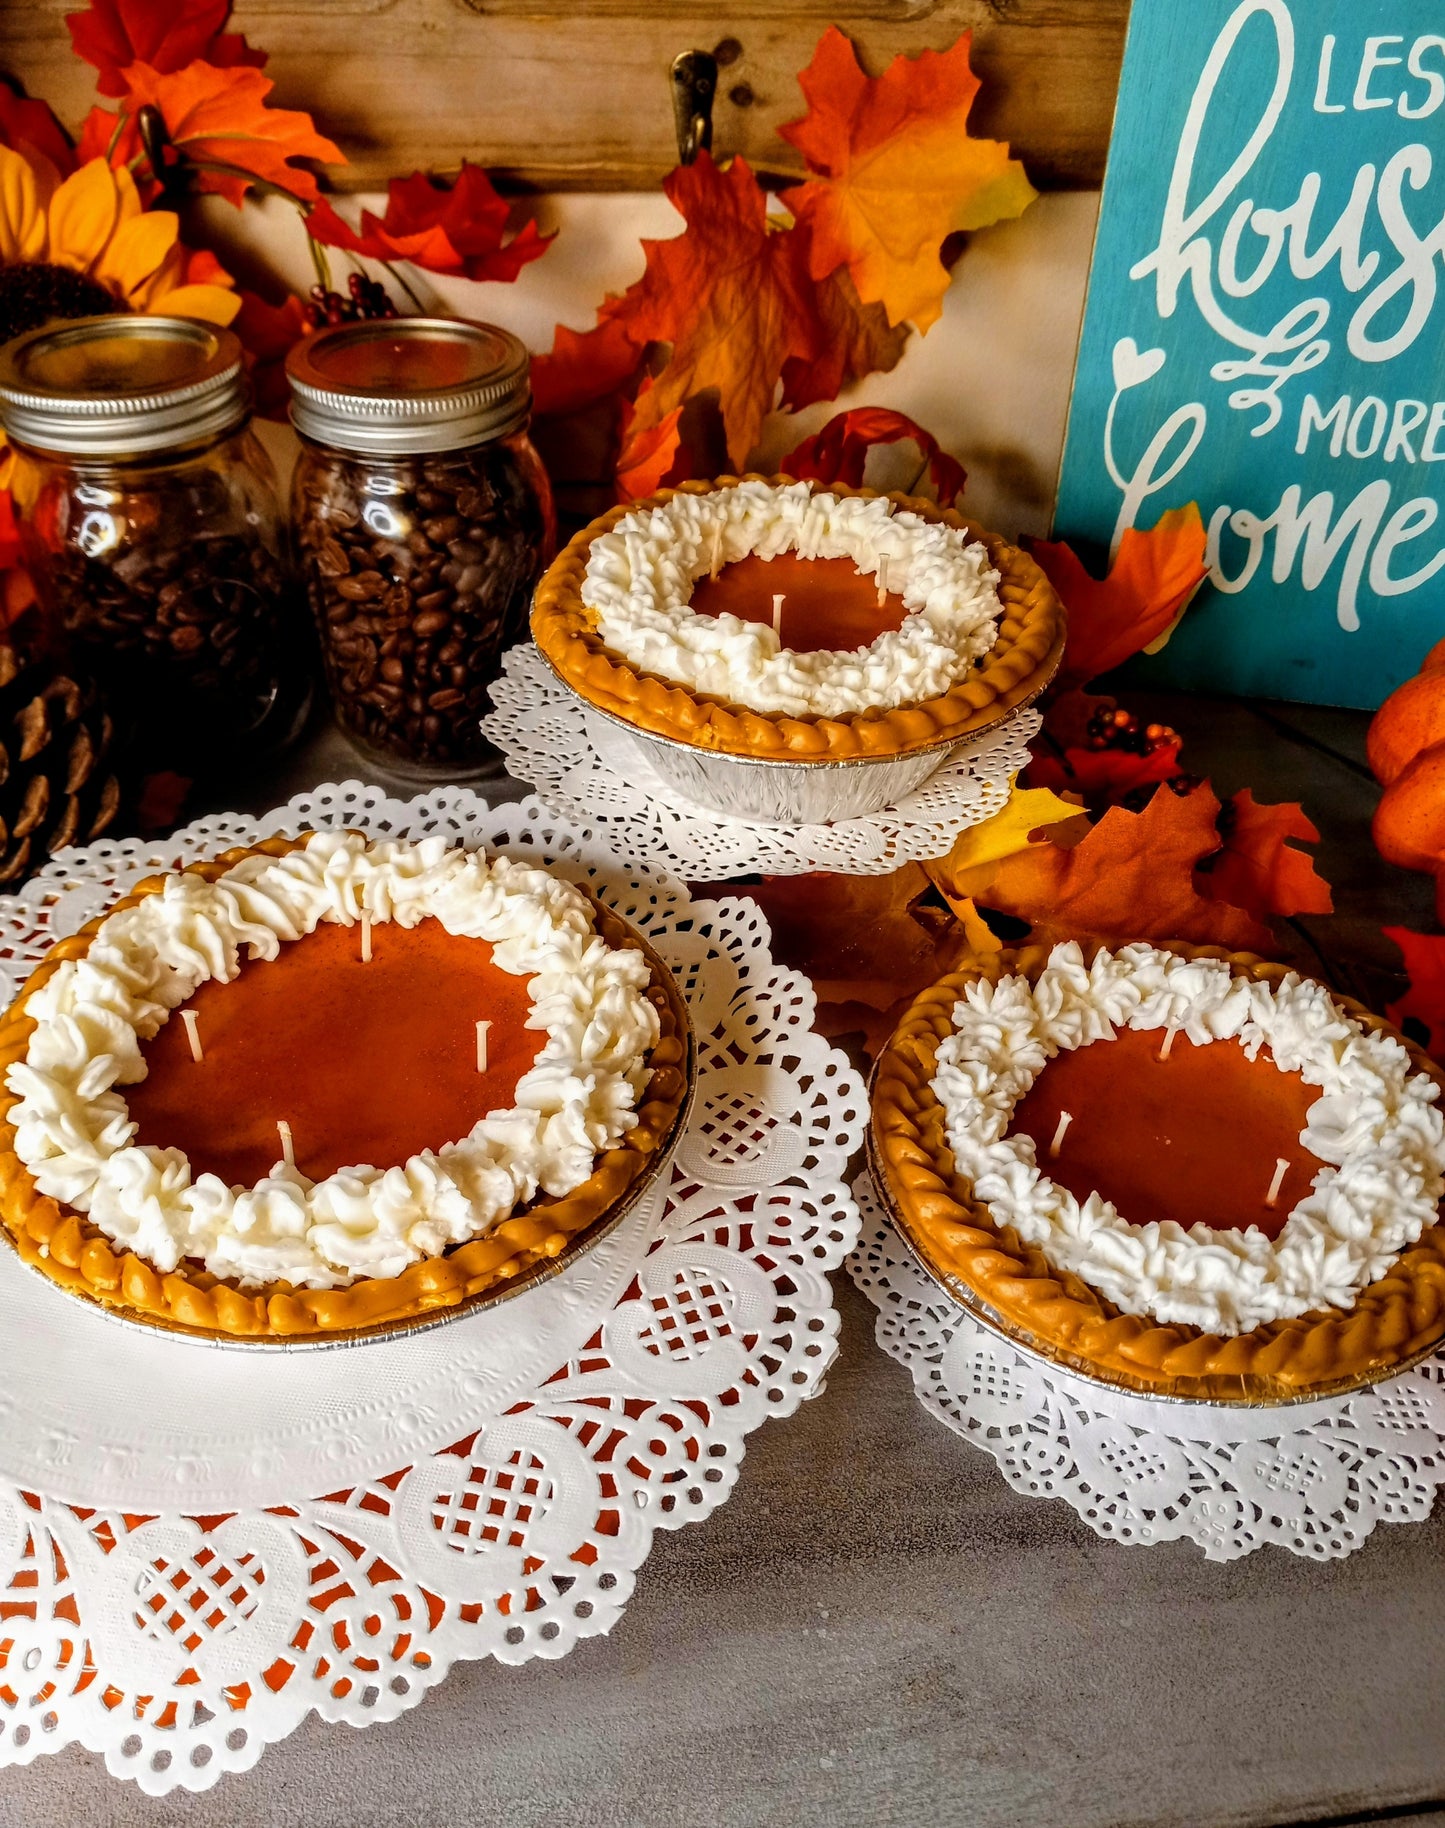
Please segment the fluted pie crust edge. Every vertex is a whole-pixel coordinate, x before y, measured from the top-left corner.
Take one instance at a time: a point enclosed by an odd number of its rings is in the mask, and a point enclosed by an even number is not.
[[[587,702],[650,733],[722,753],[800,762],[894,756],[981,732],[1040,694],[1056,672],[1063,652],[1066,614],[1043,571],[1020,549],[927,500],[894,493],[885,499],[925,520],[958,529],[982,543],[1001,579],[997,590],[1004,605],[996,643],[945,695],[890,711],[863,711],[843,718],[799,717],[754,711],[637,670],[606,648],[580,596],[591,545],[628,514],[660,506],[678,494],[706,494],[754,480],[786,487],[791,477],[750,475],[683,484],[640,501],[616,506],[578,533],[554,561],[537,588],[531,618],[532,638],[557,675]],[[826,484],[826,492],[841,497],[876,499],[877,491]]]
[[[41,1193],[15,1151],[10,1113],[18,1100],[3,1082],[10,1064],[24,1057],[36,1024],[24,1006],[65,960],[83,956],[102,921],[162,889],[165,876],[149,877],[74,935],[58,942],[32,974],[0,1023],[0,1219],[23,1260],[69,1292],[174,1329],[237,1338],[284,1338],[354,1332],[453,1306],[520,1278],[540,1262],[555,1258],[624,1197],[668,1140],[688,1093],[688,1014],[670,971],[631,927],[590,895],[599,934],[609,946],[641,949],[653,970],[647,997],[659,1014],[661,1036],[649,1056],[651,1078],[633,1130],[599,1158],[592,1176],[569,1195],[538,1198],[482,1236],[410,1265],[398,1277],[365,1279],[339,1289],[312,1290],[279,1284],[244,1289],[187,1261],[168,1274],[115,1244],[85,1216]],[[304,844],[310,833],[298,839],[272,838],[186,867],[211,882],[250,855],[282,856]]]
[[[870,1156],[887,1202],[913,1251],[944,1286],[959,1283],[1026,1345],[1064,1365],[1144,1393],[1205,1401],[1277,1402],[1374,1379],[1421,1357],[1445,1337],[1445,1223],[1431,1226],[1346,1310],[1326,1308],[1229,1337],[1122,1312],[1076,1275],[1053,1266],[1040,1248],[1024,1243],[1012,1227],[1000,1226],[953,1165],[943,1109],[931,1087],[938,1046],[952,1030],[952,1008],[969,982],[1021,974],[1034,981],[1049,959],[1049,946],[1030,946],[972,959],[915,998],[878,1061],[873,1089]],[[1184,957],[1224,960],[1238,976],[1277,985],[1288,969],[1247,954],[1170,942],[1167,949]],[[1408,1050],[1413,1067],[1445,1087],[1443,1071],[1400,1032],[1353,1000],[1331,992],[1338,1006],[1368,1030],[1390,1034]]]

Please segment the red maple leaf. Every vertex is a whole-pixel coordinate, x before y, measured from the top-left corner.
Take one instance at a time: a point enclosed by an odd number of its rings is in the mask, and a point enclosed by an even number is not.
[[[741,466],[755,443],[788,362],[817,362],[826,347],[826,332],[808,274],[806,240],[796,229],[768,224],[766,198],[745,161],[737,157],[724,171],[703,151],[694,164],[677,168],[664,184],[665,193],[687,223],[683,233],[669,240],[643,241],[647,264],[643,277],[619,298],[608,299],[599,316],[612,319],[638,348],[653,343],[669,345],[669,354],[649,393],[647,413],[656,424],[693,395],[717,391],[730,460]]]
[[[13,90],[6,81],[0,80],[0,142],[32,158],[36,155],[50,164],[61,179],[75,171],[77,161],[69,140],[52,111],[45,102],[27,98]]]
[[[1045,753],[1031,760],[1025,772],[1025,786],[1045,787],[1059,793],[1072,792],[1082,795],[1091,807],[1119,803],[1132,793],[1168,781],[1181,772],[1179,760],[1180,745],[1176,740],[1143,754],[1119,749],[1066,748],[1058,755]]]
[[[265,101],[275,84],[254,67],[217,68],[205,63],[192,63],[172,74],[162,73],[139,61],[125,70],[126,90],[117,134],[117,117],[95,109],[86,122],[81,146],[108,153],[112,165],[130,164],[144,156],[134,115],[146,104],[158,108],[176,155],[191,165],[196,190],[222,195],[238,206],[256,179],[305,202],[317,202],[320,194],[314,175],[291,162],[298,158],[345,164],[345,156],[335,144],[317,132],[309,113],[271,108]],[[160,174],[142,173],[153,192]]]
[[[241,289],[241,307],[231,326],[240,338],[258,412],[267,418],[285,420],[291,394],[283,363],[292,346],[308,333],[304,307],[299,299],[289,295],[280,306],[273,306],[256,292]]]
[[[97,89],[102,96],[121,97],[128,92],[124,71],[142,62],[161,74],[172,74],[197,61],[219,68],[263,67],[267,54],[249,46],[243,35],[223,31],[231,9],[231,0],[92,0],[86,9],[65,16],[75,53],[98,69]]]
[[[618,391],[636,372],[643,353],[617,318],[606,315],[607,305],[593,330],[577,333],[561,323],[556,328],[552,351],[534,358],[531,365],[531,383],[534,407],[538,415],[561,415],[575,413]]]
[[[1402,1028],[1408,1020],[1416,1023],[1426,1031],[1425,1049],[1438,1060],[1445,1061],[1445,936],[1418,933],[1402,927],[1384,927],[1382,932],[1400,948],[1410,985],[1403,997],[1386,1006],[1385,1013],[1389,1021]]]
[[[308,229],[315,240],[359,256],[386,261],[407,261],[428,271],[459,275],[475,281],[513,281],[527,264],[543,255],[554,236],[542,236],[530,219],[510,241],[504,243],[510,209],[481,167],[464,161],[457,179],[449,186],[420,172],[390,182],[384,216],[364,210],[359,233],[344,222],[328,202],[322,201],[308,215]]]
[[[800,411],[813,404],[835,399],[844,388],[868,374],[890,372],[901,358],[909,335],[906,326],[892,327],[881,304],[862,304],[846,267],[812,284],[812,299],[820,330],[814,354],[808,358],[792,356],[782,365],[781,403],[791,411]],[[807,233],[795,228],[794,235]]]
[[[1305,913],[1326,914],[1334,911],[1330,887],[1316,872],[1313,859],[1286,841],[1293,838],[1316,844],[1321,835],[1297,802],[1259,805],[1248,788],[1235,793],[1222,809],[1218,824],[1224,847],[1200,870],[1197,885],[1204,896],[1246,910],[1260,919]]]
[[[644,403],[652,385],[648,380],[640,390],[635,404],[630,403],[624,410],[620,447],[615,469],[618,498],[624,501],[641,500],[655,493],[663,484],[679,460],[681,436],[680,423],[684,409],[680,404],[658,422],[638,424],[646,414]]]
[[[886,409],[863,407],[836,414],[819,432],[801,442],[778,464],[781,471],[800,480],[809,479],[851,487],[862,487],[867,457],[873,447],[911,439],[918,447],[941,504],[949,507],[965,487],[966,474],[961,464],[942,450],[934,437],[906,415]]]
[[[1028,549],[1055,587],[1068,613],[1069,626],[1062,678],[1079,685],[1113,669],[1163,636],[1179,617],[1208,573],[1204,560],[1205,533],[1196,503],[1165,513],[1150,532],[1126,529],[1107,578],[1095,580],[1066,543],[1031,541]]]

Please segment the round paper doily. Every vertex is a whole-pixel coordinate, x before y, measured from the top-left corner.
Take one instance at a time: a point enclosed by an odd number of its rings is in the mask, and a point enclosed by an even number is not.
[[[263,819],[210,817],[158,845],[111,842],[68,853],[0,910],[0,966],[12,991],[55,937],[73,931],[139,877],[280,832],[339,825],[414,837],[431,832],[546,862],[586,883],[642,931],[679,976],[695,1025],[700,1073],[692,1117],[664,1182],[647,1204],[561,1277],[495,1308],[410,1339],[265,1359],[150,1335],[84,1308],[5,1253],[0,1256],[0,1336],[26,1345],[7,1354],[0,1417],[0,1762],[19,1763],[79,1741],[150,1792],[201,1788],[248,1766],[310,1713],[361,1726],[416,1705],[457,1659],[556,1657],[617,1621],[655,1532],[705,1517],[732,1489],[750,1430],[815,1394],[836,1349],[837,1319],[827,1278],[857,1236],[857,1213],[842,1178],[866,1116],[866,1091],[842,1055],[812,1033],[813,995],[804,978],[771,962],[766,925],[751,901],[692,902],[676,880],[629,866],[532,800],[491,809],[466,790],[442,789],[406,804],[354,783],[316,789]]]
[[[863,1234],[847,1265],[853,1280],[878,1309],[877,1338],[884,1350],[908,1369],[921,1403],[957,1433],[992,1455],[1012,1487],[1031,1496],[1062,1498],[1101,1536],[1135,1544],[1189,1537],[1213,1560],[1232,1560],[1268,1542],[1317,1558],[1343,1557],[1362,1544],[1378,1522],[1423,1521],[1445,1476],[1445,1353],[1367,1391],[1314,1403],[1250,1410],[1161,1402],[1108,1390],[1024,1356],[970,1317],[916,1264],[886,1219],[866,1174],[853,1185],[863,1217]]]
[[[1028,743],[1042,723],[1036,711],[1018,711],[991,739],[948,763],[899,804],[876,814],[825,825],[765,826],[725,817],[671,794],[643,758],[630,751],[614,765],[594,747],[582,711],[529,643],[506,654],[503,675],[490,687],[496,710],[483,721],[483,733],[503,753],[509,773],[533,786],[544,805],[629,855],[697,881],[756,873],[786,875],[818,871],[864,875],[889,873],[904,863],[945,855],[961,831],[1000,812],[1008,800],[1012,779],[1029,761]]]

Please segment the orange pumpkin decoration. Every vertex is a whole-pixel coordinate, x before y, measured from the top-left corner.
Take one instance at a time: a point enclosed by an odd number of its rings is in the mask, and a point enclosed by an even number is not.
[[[1445,640],[1432,647],[1417,675],[1407,680],[1384,701],[1371,724],[1367,739],[1367,757],[1373,773],[1385,789],[1373,817],[1373,835],[1377,850],[1387,862],[1437,877],[1437,905],[1445,920]]]

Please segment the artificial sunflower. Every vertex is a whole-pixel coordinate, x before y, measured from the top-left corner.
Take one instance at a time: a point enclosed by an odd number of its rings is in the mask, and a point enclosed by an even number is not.
[[[228,325],[241,305],[230,277],[210,253],[190,251],[179,240],[179,218],[170,210],[144,210],[134,181],[124,168],[114,170],[101,158],[93,159],[57,184],[53,169],[40,169],[16,150],[0,146],[0,343],[48,321],[113,311],[164,312]]]

